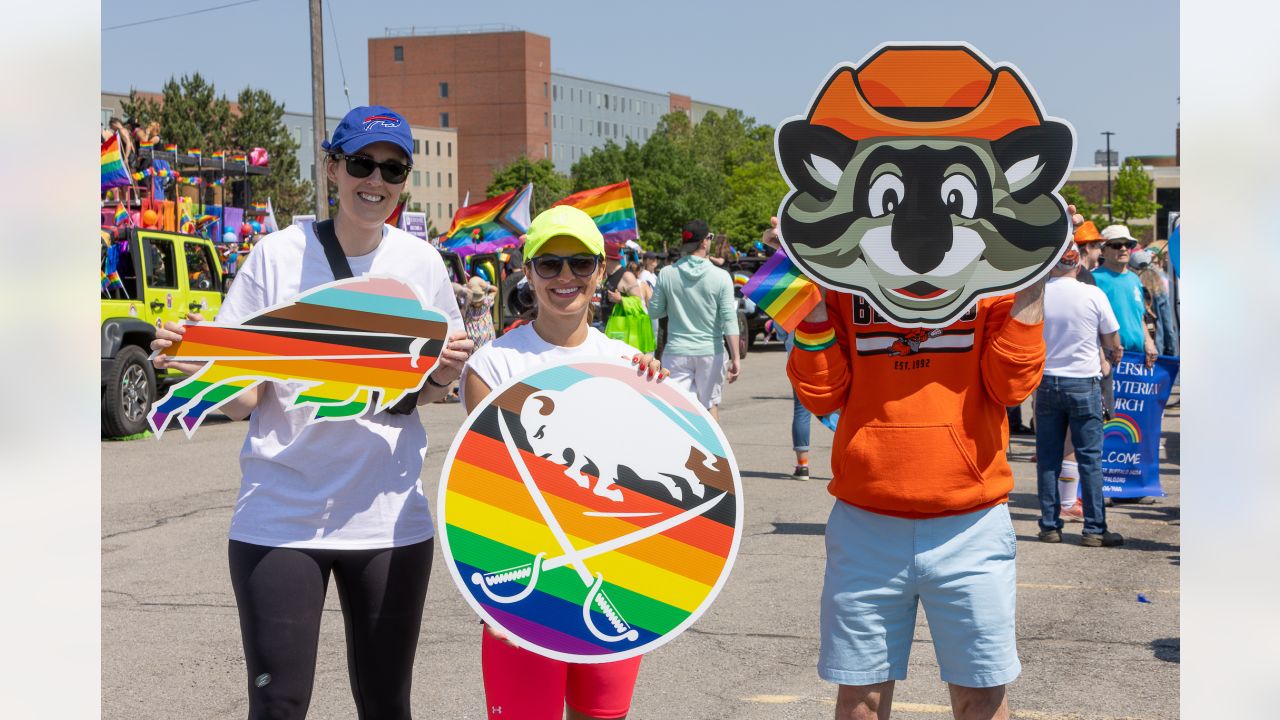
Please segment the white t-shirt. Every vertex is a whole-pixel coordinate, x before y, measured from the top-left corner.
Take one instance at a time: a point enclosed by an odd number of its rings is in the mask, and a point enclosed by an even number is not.
[[[540,366],[576,357],[597,356],[616,357],[629,360],[639,353],[635,348],[621,341],[609,338],[597,329],[588,327],[588,336],[582,344],[574,347],[564,347],[551,344],[541,338],[534,329],[532,323],[520,326],[476,351],[467,362],[467,370],[476,373],[492,391],[510,380]]]
[[[638,280],[648,285],[652,289],[656,288],[657,278],[656,274],[646,269],[642,269],[639,275]]]
[[[314,410],[290,406],[285,389],[269,381],[261,386],[260,402],[250,417],[248,432],[240,457],[242,482],[229,533],[230,539],[259,545],[328,549],[375,549],[413,544],[434,537],[433,521],[419,480],[427,447],[426,432],[416,412],[405,415],[372,412],[355,419],[306,425]],[[245,260],[216,318],[218,322],[237,322],[262,309],[286,301],[311,288],[335,280],[322,247],[311,226],[292,226],[263,238]],[[447,315],[450,331],[462,329],[461,318],[442,259],[435,247],[405,232],[385,225],[378,249],[363,256],[346,258],[354,275],[391,274],[414,286],[426,302]]]
[[[1068,277],[1057,277],[1049,280],[1046,286],[1044,301],[1044,335],[1047,351],[1044,375],[1074,378],[1095,378],[1101,375],[1098,336],[1118,331],[1119,324],[1105,294],[1098,288]]]

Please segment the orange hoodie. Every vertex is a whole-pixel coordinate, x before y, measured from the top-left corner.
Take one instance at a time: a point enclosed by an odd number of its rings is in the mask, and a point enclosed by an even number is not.
[[[1046,356],[1041,323],[1027,325],[1010,317],[1013,295],[985,299],[957,322],[941,330],[899,328],[883,321],[864,300],[847,293],[825,291],[829,321],[801,324],[786,369],[802,404],[818,416],[841,411],[833,445],[831,495],[871,512],[909,518],[923,518],[967,513],[1005,502],[1014,482],[1005,452],[1008,436],[1006,407],[1022,403],[1039,382]]]

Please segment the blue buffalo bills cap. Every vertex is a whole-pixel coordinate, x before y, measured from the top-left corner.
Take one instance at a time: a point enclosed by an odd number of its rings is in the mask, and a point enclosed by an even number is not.
[[[337,153],[354,153],[371,144],[378,142],[389,142],[400,148],[411,161],[413,140],[408,122],[398,113],[384,106],[360,106],[349,111],[333,132],[332,138],[320,144],[324,150]]]

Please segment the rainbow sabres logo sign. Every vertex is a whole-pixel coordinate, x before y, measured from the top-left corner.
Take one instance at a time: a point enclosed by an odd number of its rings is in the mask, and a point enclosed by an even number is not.
[[[365,130],[368,131],[376,127],[395,128],[400,126],[401,122],[399,118],[394,116],[378,114],[366,117],[363,121]]]
[[[468,417],[447,455],[440,484],[441,546],[453,580],[471,607],[487,622],[530,651],[567,662],[602,663],[643,654],[667,642],[691,625],[710,605],[728,577],[740,540],[743,510],[740,476],[727,440],[704,409],[673,384],[646,382],[631,366],[604,358],[547,366],[494,390]],[[602,406],[629,420],[627,426],[644,429],[638,434],[599,420]]]
[[[448,331],[446,315],[425,303],[412,286],[392,277],[364,276],[331,282],[309,289],[290,301],[265,309],[236,324],[206,322],[187,326],[182,341],[172,346],[167,354],[172,361],[206,363],[201,369],[176,385],[153,408],[147,419],[157,438],[175,418],[190,437],[212,411],[262,381],[285,383],[295,394],[293,404],[314,409],[310,423],[351,419],[363,415],[371,404],[380,412],[423,386],[443,348]]]

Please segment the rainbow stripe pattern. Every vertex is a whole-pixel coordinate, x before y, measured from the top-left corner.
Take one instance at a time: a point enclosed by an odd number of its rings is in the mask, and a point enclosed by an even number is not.
[[[784,252],[778,250],[764,263],[743,288],[743,293],[788,332],[794,332],[807,315],[823,298],[817,286],[803,274]]]
[[[520,236],[526,232],[530,222],[530,205],[532,197],[532,184],[512,190],[479,203],[460,208],[455,214],[451,225],[441,242],[442,248],[464,257],[471,254],[494,252],[520,245]]]
[[[250,387],[264,381],[298,384],[294,406],[309,406],[316,410],[309,422],[345,420],[363,415],[372,403],[380,412],[412,392],[420,389],[435,366],[447,333],[447,317],[440,311],[425,305],[412,287],[393,277],[365,276],[335,281],[310,289],[293,300],[258,312],[238,324],[201,323],[187,327],[182,341],[170,348],[169,360],[207,363],[201,370],[171,388],[147,418],[157,438],[175,417],[190,437],[209,413]]]
[[[101,192],[113,187],[126,186],[131,184],[130,176],[125,168],[121,154],[118,135],[113,134],[111,138],[101,143],[100,156]]]
[[[538,654],[572,662],[601,663],[645,653],[677,636],[708,608],[731,570],[742,528],[741,481],[727,441],[706,412],[690,396],[668,384],[646,382],[628,365],[599,359],[547,366],[496,389],[468,418],[453,443],[443,469],[438,502],[445,562],[464,597],[483,619],[509,635],[516,644]],[[626,385],[636,402],[649,404],[673,423],[668,429],[689,442],[688,456],[681,453],[684,443],[673,443],[671,455],[689,459],[679,471],[697,474],[701,496],[686,486],[678,497],[658,482],[630,477],[603,462],[586,466],[580,479],[571,478],[564,465],[531,450],[532,431],[521,425],[521,409],[535,392],[568,392],[580,381],[596,383],[583,399],[590,402],[603,377]],[[654,453],[645,443],[633,442],[631,456]],[[570,422],[596,423],[599,419],[569,414]],[[615,484],[599,479],[607,471]]]
[[[129,215],[123,204],[118,204],[116,210],[114,211],[113,218],[116,226],[120,226],[129,221]]]
[[[619,183],[582,191],[571,195],[553,204],[553,206],[568,205],[582,210],[591,216],[603,235],[606,245],[615,247],[623,245],[626,241],[638,238],[638,227],[635,207],[629,180],[625,180]]]
[[[1119,437],[1125,442],[1139,445],[1142,436],[1137,422],[1130,416],[1119,412],[1114,418],[1105,422],[1103,426],[1103,438],[1114,435]]]
[[[799,349],[814,352],[824,350],[835,343],[834,325],[828,320],[820,323],[801,322],[794,330],[794,346]]]

